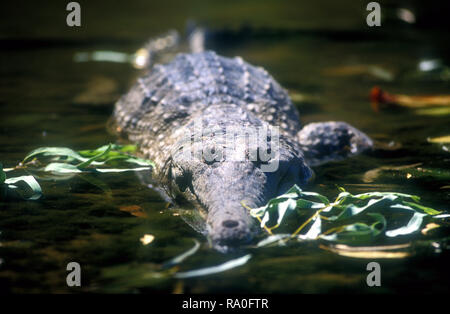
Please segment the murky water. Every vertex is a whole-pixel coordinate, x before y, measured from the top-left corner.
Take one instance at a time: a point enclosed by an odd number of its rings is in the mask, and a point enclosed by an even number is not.
[[[406,109],[387,110],[377,113],[372,112],[368,95],[374,84],[399,94],[449,94],[448,77],[417,75],[417,64],[424,59],[439,59],[448,64],[448,39],[440,28],[421,29],[393,23],[379,29],[366,28],[364,6],[352,0],[344,6],[341,2],[325,1],[316,5],[255,1],[213,5],[197,1],[153,4],[142,1],[131,4],[106,2],[82,3],[82,29],[65,27],[65,5],[38,7],[37,3],[21,3],[2,10],[1,40],[0,131],[0,161],[7,167],[15,166],[30,150],[44,146],[65,146],[77,149],[95,148],[117,139],[106,131],[106,123],[112,112],[114,101],[128,89],[140,72],[127,64],[103,62],[75,63],[75,53],[108,50],[132,53],[150,37],[172,28],[183,29],[187,20],[192,19],[218,30],[235,29],[245,24],[255,30],[244,32],[232,31],[212,42],[210,47],[227,56],[239,55],[251,63],[263,66],[294,96],[303,122],[341,120],[349,122],[382,143],[394,142],[402,147],[315,168],[317,179],[309,188],[332,197],[337,194],[336,184],[353,193],[372,191],[395,191],[420,195],[425,205],[448,211],[449,196],[448,181],[429,177],[412,178],[389,176],[367,183],[362,178],[366,171],[382,166],[397,166],[420,163],[425,167],[448,170],[449,154],[443,145],[427,143],[427,138],[445,135],[450,131],[449,115],[429,115]],[[162,263],[192,247],[195,238],[204,244],[199,252],[185,261],[179,269],[186,270],[216,265],[238,256],[224,255],[208,249],[204,238],[193,230],[171,210],[158,194],[142,185],[133,173],[98,176],[111,188],[107,192],[79,177],[66,181],[41,181],[45,198],[36,202],[14,201],[0,203],[0,291],[5,292],[241,292],[311,293],[342,292],[448,292],[449,263],[450,259],[444,234],[415,241],[410,251],[411,257],[399,259],[376,259],[382,266],[382,287],[368,288],[366,282],[368,260],[340,256],[322,249],[316,243],[252,250],[252,258],[246,265],[220,274],[183,280],[155,276]],[[82,287],[74,289],[66,286],[66,264],[72,260],[82,265]],[[154,234],[155,240],[145,247],[139,240],[145,234]],[[369,66],[376,67],[375,75]]]

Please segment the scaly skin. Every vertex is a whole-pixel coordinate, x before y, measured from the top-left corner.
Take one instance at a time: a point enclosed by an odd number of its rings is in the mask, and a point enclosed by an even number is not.
[[[285,90],[263,69],[252,66],[238,57],[233,59],[222,57],[210,51],[190,54],[180,54],[168,65],[156,65],[148,74],[144,76],[116,103],[114,117],[119,129],[126,134],[131,141],[139,145],[143,155],[156,163],[154,174],[171,191],[182,195],[196,206],[206,219],[208,235],[214,247],[220,251],[225,252],[251,240],[259,228],[242,205],[241,200],[251,207],[259,207],[275,196],[284,192],[294,184],[302,186],[311,178],[312,172],[308,165],[318,165],[322,161],[334,160],[358,153],[372,146],[372,141],[363,133],[343,122],[333,122],[310,124],[302,129],[298,113]],[[250,158],[240,161],[230,158],[238,151],[248,157],[252,148],[250,144],[235,140],[232,152],[226,152],[230,145],[220,134],[226,130],[237,130],[244,128],[267,128],[272,135],[277,126],[279,130],[279,147],[270,161],[277,160],[277,171],[268,172],[263,169],[265,164],[259,157],[256,161]],[[188,146],[193,149],[213,148],[211,151],[216,158],[211,162],[202,155],[195,154],[188,159],[182,150]],[[214,129],[213,133],[205,135],[205,129]],[[258,141],[252,149],[259,149]]]

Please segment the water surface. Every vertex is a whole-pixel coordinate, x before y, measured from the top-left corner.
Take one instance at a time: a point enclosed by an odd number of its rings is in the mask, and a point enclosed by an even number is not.
[[[156,3],[137,1],[132,3],[99,1],[94,4],[80,1],[82,8],[82,28],[76,29],[65,26],[65,5],[17,2],[1,12],[0,159],[6,168],[14,166],[30,151],[40,146],[65,146],[77,149],[95,148],[118,139],[107,132],[106,123],[112,112],[115,100],[128,89],[141,72],[127,64],[103,62],[76,63],[73,58],[76,53],[106,50],[133,53],[149,38],[172,28],[183,30],[187,20],[192,19],[215,30],[228,30],[224,36],[211,42],[210,47],[227,56],[239,55],[249,62],[266,68],[295,98],[303,122],[338,120],[347,121],[380,142],[401,144],[401,149],[362,156],[316,168],[316,181],[309,188],[332,197],[337,194],[336,184],[353,193],[372,191],[394,191],[420,195],[425,205],[447,211],[449,201],[448,182],[427,178],[387,177],[368,185],[362,179],[366,171],[382,166],[421,163],[426,167],[448,170],[449,154],[442,145],[428,143],[427,138],[449,134],[449,115],[420,115],[411,110],[387,110],[376,114],[371,109],[368,94],[374,84],[401,94],[444,94],[449,92],[448,81],[435,76],[425,78],[415,76],[418,62],[424,59],[440,59],[448,62],[448,38],[441,28],[412,28],[402,24],[388,23],[379,29],[370,29],[364,24],[365,8],[356,1],[317,1],[313,4],[267,1],[231,2],[213,5],[207,2],[167,1]],[[217,275],[183,280],[161,278],[155,275],[163,262],[192,247],[194,238],[203,243],[201,250],[182,264],[179,269],[187,270],[219,264],[240,255],[227,256],[208,249],[204,238],[193,230],[173,211],[167,209],[167,203],[155,192],[142,185],[133,173],[99,176],[111,188],[108,193],[78,177],[68,181],[40,181],[45,197],[37,202],[13,201],[0,203],[0,292],[181,292],[204,293],[218,292],[315,293],[340,292],[433,292],[448,293],[449,257],[444,234],[437,241],[442,240],[440,254],[432,244],[436,239],[427,237],[415,242],[409,258],[376,260],[382,265],[382,287],[374,289],[366,286],[366,266],[369,260],[342,257],[322,249],[315,243],[294,245],[283,248],[270,248],[250,251],[254,255],[246,265]],[[82,265],[82,287],[75,289],[66,287],[66,264],[72,260]],[[365,72],[350,74],[329,69],[375,65],[392,75],[392,80]],[[145,234],[154,234],[155,240],[145,247],[139,240]],[[130,213],[129,206],[140,207],[137,216]],[[245,26],[253,31],[238,31]]]

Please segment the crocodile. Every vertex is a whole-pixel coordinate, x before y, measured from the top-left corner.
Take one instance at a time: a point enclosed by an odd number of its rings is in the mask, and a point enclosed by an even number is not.
[[[347,123],[336,121],[312,123],[302,126],[300,117],[287,92],[265,69],[251,65],[240,57],[230,58],[218,55],[211,50],[177,54],[170,63],[156,64],[132,86],[128,93],[122,96],[115,105],[113,117],[117,130],[140,147],[141,155],[156,162],[152,175],[172,198],[182,196],[198,210],[205,222],[205,232],[213,248],[221,252],[229,252],[250,242],[261,229],[242,204],[255,208],[263,205],[295,184],[303,186],[313,178],[313,167],[328,161],[340,160],[371,148],[374,144],[368,136]],[[263,141],[253,141],[249,129],[261,131]],[[225,141],[224,133],[232,136],[230,141]],[[245,158],[234,158],[239,153]],[[205,150],[210,154],[205,157]],[[244,128],[245,132],[238,133]]]

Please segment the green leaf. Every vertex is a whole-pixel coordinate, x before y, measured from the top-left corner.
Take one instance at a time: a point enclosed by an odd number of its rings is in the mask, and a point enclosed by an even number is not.
[[[371,192],[353,195],[342,189],[334,202],[330,203],[326,197],[314,192],[302,191],[298,186],[293,186],[288,192],[271,200],[264,206],[254,209],[250,209],[250,214],[260,220],[261,226],[270,233],[272,238],[268,239],[267,244],[276,241],[286,242],[288,240],[276,240],[271,230],[276,229],[285,222],[288,213],[297,210],[300,214],[311,213],[310,218],[302,221],[300,225],[290,238],[296,238],[300,240],[314,240],[319,239],[350,244],[370,242],[383,235],[390,237],[414,233],[419,230],[426,216],[439,218],[441,212],[421,204],[418,196],[394,192]],[[387,221],[386,216],[389,220],[389,224],[398,225],[400,220],[394,221],[412,213],[413,217],[409,219],[407,224],[386,232]],[[266,245],[263,239],[262,243]]]
[[[77,166],[71,164],[63,163],[49,163],[44,169],[44,171],[56,173],[66,174],[69,173],[81,173],[84,171],[80,170]]]
[[[134,153],[138,150],[136,145],[126,145],[108,144],[110,145],[105,145],[98,148],[94,150],[84,150],[78,151],[79,154],[84,157],[88,157],[89,158],[99,154],[99,153],[104,151],[108,146],[111,146],[111,150],[116,151],[119,153]]]
[[[54,173],[58,175],[71,173],[75,174],[86,170],[102,172],[113,172],[136,171],[148,170],[150,167],[154,167],[153,161],[142,159],[128,154],[137,150],[137,146],[133,145],[127,145],[123,146],[115,144],[105,145],[93,150],[84,150],[77,152],[69,148],[63,147],[45,147],[34,150],[26,156],[23,162],[26,166],[26,162],[33,158],[38,158],[43,157],[50,158],[51,163],[40,169],[36,169]],[[129,164],[138,165],[138,168],[132,168]],[[128,167],[124,168],[125,163]],[[31,166],[30,170],[34,170]]]
[[[106,148],[104,147],[103,151],[99,152],[98,154],[79,164],[77,166],[78,169],[82,169],[87,167],[92,163],[98,159],[106,155],[111,149],[111,144],[109,144]]]
[[[328,205],[325,203],[320,203],[314,202],[307,200],[303,199],[299,199],[295,202],[297,203],[297,208],[301,210],[302,209],[319,209],[324,207]]]
[[[437,215],[441,213],[442,212],[433,209],[429,207],[424,206],[416,203],[411,202],[403,201],[404,204],[408,205],[414,209],[422,211],[425,213],[429,215]]]
[[[374,213],[370,213],[367,215],[375,219],[375,222],[370,225],[365,223],[357,222],[352,224],[346,225],[340,227],[335,230],[334,234],[321,236],[320,238],[325,240],[349,244],[366,243],[371,241],[378,236],[385,230],[386,226],[386,220],[384,216],[380,214]]]
[[[109,169],[99,168],[95,169],[96,172],[105,173],[115,173],[132,171],[136,172],[137,171],[143,171],[151,169],[148,165],[147,167],[131,168],[125,168],[115,169],[113,168]]]
[[[31,152],[24,158],[23,163],[24,163],[31,159],[40,155],[47,157],[53,157],[58,156],[67,158],[71,161],[74,160],[83,162],[89,159],[85,158],[80,155],[76,152],[69,148],[61,147],[43,147],[34,150]]]
[[[78,152],[66,147],[42,147],[34,150],[27,155],[19,166],[11,169],[24,168],[31,172],[35,171],[37,176],[43,179],[62,180],[66,180],[83,173],[90,173],[94,172],[107,173],[115,173],[129,171],[146,171],[155,165],[152,161],[139,158],[128,154],[137,152],[137,146],[133,145],[127,145],[123,146],[114,144],[108,144],[93,150],[83,150]],[[39,186],[34,178],[28,176],[22,181],[31,188],[33,192],[31,196],[24,198],[31,199],[38,199],[42,193]],[[100,180],[93,177],[86,176],[82,178],[100,188],[109,195],[111,190]],[[0,184],[5,182],[6,176],[0,165]],[[23,194],[23,189],[15,185],[8,185],[9,188]],[[3,187],[3,194],[7,190]]]
[[[267,205],[259,208],[253,209],[249,212],[252,216],[257,217],[261,220],[261,227],[276,228],[287,216],[291,212],[295,210],[310,209],[317,209],[322,208],[330,203],[327,198],[315,192],[304,192],[296,185],[295,185],[285,193],[269,201]],[[306,199],[299,198],[302,196],[312,198],[319,200],[321,202],[316,202]]]
[[[299,235],[299,238],[303,240],[315,240],[320,235],[322,228],[322,220],[318,214],[317,216],[312,219],[313,223],[308,231],[305,235]]]

